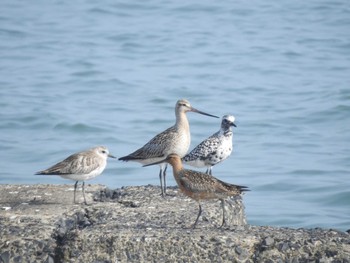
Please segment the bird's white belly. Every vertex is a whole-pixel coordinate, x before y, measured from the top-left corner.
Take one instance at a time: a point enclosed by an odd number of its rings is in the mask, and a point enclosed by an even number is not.
[[[83,174],[73,174],[59,175],[63,178],[72,180],[77,181],[83,181],[92,179],[96,177],[102,173],[104,169],[104,167],[102,167],[94,170],[89,173]]]
[[[186,164],[187,164],[194,167],[200,168],[208,166],[204,160],[197,159],[190,161],[186,162]]]

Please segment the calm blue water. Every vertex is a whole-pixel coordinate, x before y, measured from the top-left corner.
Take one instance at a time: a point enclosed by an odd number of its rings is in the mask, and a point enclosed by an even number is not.
[[[235,114],[238,127],[234,131],[234,151],[230,159],[213,168],[214,175],[225,181],[248,186],[253,190],[244,196],[248,221],[252,224],[297,227],[324,227],[345,230],[350,228],[350,8],[349,1],[184,1],[109,1],[29,1],[5,0],[0,3],[0,184],[25,183],[72,183],[59,177],[34,176],[34,172],[46,168],[73,153],[100,144],[108,146],[111,152],[118,157],[128,154],[174,123],[174,105],[179,98],[187,98],[195,108],[217,115]],[[90,182],[104,184],[112,188],[130,185],[158,184],[158,167],[143,168],[137,163],[125,163],[111,159],[104,174]],[[192,136],[191,148],[219,129],[220,120],[189,112]],[[170,171],[167,184],[175,185]]]

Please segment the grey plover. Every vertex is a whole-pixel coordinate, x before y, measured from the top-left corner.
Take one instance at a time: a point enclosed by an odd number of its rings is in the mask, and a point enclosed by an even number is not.
[[[212,117],[219,118],[219,117],[200,111],[192,107],[187,99],[181,99],[177,101],[175,108],[176,121],[175,125],[158,134],[143,146],[129,155],[119,158],[119,160],[126,161],[134,161],[139,162],[142,164],[148,164],[162,160],[171,153],[175,153],[182,157],[186,155],[190,145],[190,129],[188,120],[186,114],[188,112],[195,112]],[[161,193],[164,197],[166,193],[166,171],[167,165],[163,162],[159,163],[160,167],[159,175],[161,188]]]
[[[184,163],[198,168],[207,167],[206,173],[212,174],[212,167],[228,158],[231,154],[233,145],[232,144],[232,138],[233,134],[232,130],[232,126],[236,126],[235,122],[235,117],[232,115],[223,115],[220,130],[209,137],[203,141],[184,157],[182,159]]]
[[[103,146],[98,146],[88,150],[76,153],[71,155],[62,161],[45,170],[35,173],[38,175],[58,175],[63,178],[72,180],[76,181],[74,188],[74,203],[76,203],[76,190],[78,182],[82,180],[82,190],[84,199],[84,203],[87,204],[85,196],[85,181],[93,178],[101,174],[104,170],[106,166],[108,157],[117,158],[110,154],[108,149]]]
[[[194,229],[202,212],[202,208],[200,202],[201,200],[220,199],[223,211],[223,218],[222,222],[221,227],[226,223],[225,218],[225,208],[224,210],[225,200],[229,197],[238,196],[245,191],[249,191],[246,186],[241,186],[227,183],[220,180],[208,174],[192,170],[184,169],[182,163],[181,159],[178,155],[174,154],[170,154],[167,158],[158,162],[152,164],[144,165],[147,166],[157,164],[161,162],[166,162],[170,164],[173,168],[173,174],[179,188],[182,193],[194,200],[198,202],[199,207],[199,211],[196,219],[192,227]]]

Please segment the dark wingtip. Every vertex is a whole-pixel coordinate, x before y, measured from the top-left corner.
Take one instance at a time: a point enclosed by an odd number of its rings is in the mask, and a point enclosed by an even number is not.
[[[135,161],[147,159],[148,158],[138,158],[129,156],[125,156],[125,157],[118,158],[118,160],[126,162],[131,161]]]
[[[118,158],[118,160],[123,161],[129,161],[131,158],[127,156],[122,157]]]
[[[251,191],[250,188],[249,190],[247,186],[241,186],[239,185],[238,187],[241,192]]]

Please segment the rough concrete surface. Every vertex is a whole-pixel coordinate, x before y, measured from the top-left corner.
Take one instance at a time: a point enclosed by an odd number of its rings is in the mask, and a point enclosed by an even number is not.
[[[218,228],[223,217],[219,201],[203,202],[203,213],[195,230],[190,229],[198,213],[198,205],[178,192],[177,188],[169,188],[167,198],[160,197],[160,188],[155,186],[125,187],[113,190],[101,185],[86,185],[86,194],[89,205],[83,205],[81,190],[76,191],[81,204],[73,204],[73,185],[0,185],[0,262],[163,262],[350,262],[350,237],[349,233],[325,229],[298,229],[252,226],[246,224],[243,204],[241,199],[230,200],[226,205],[228,224],[222,228]]]

